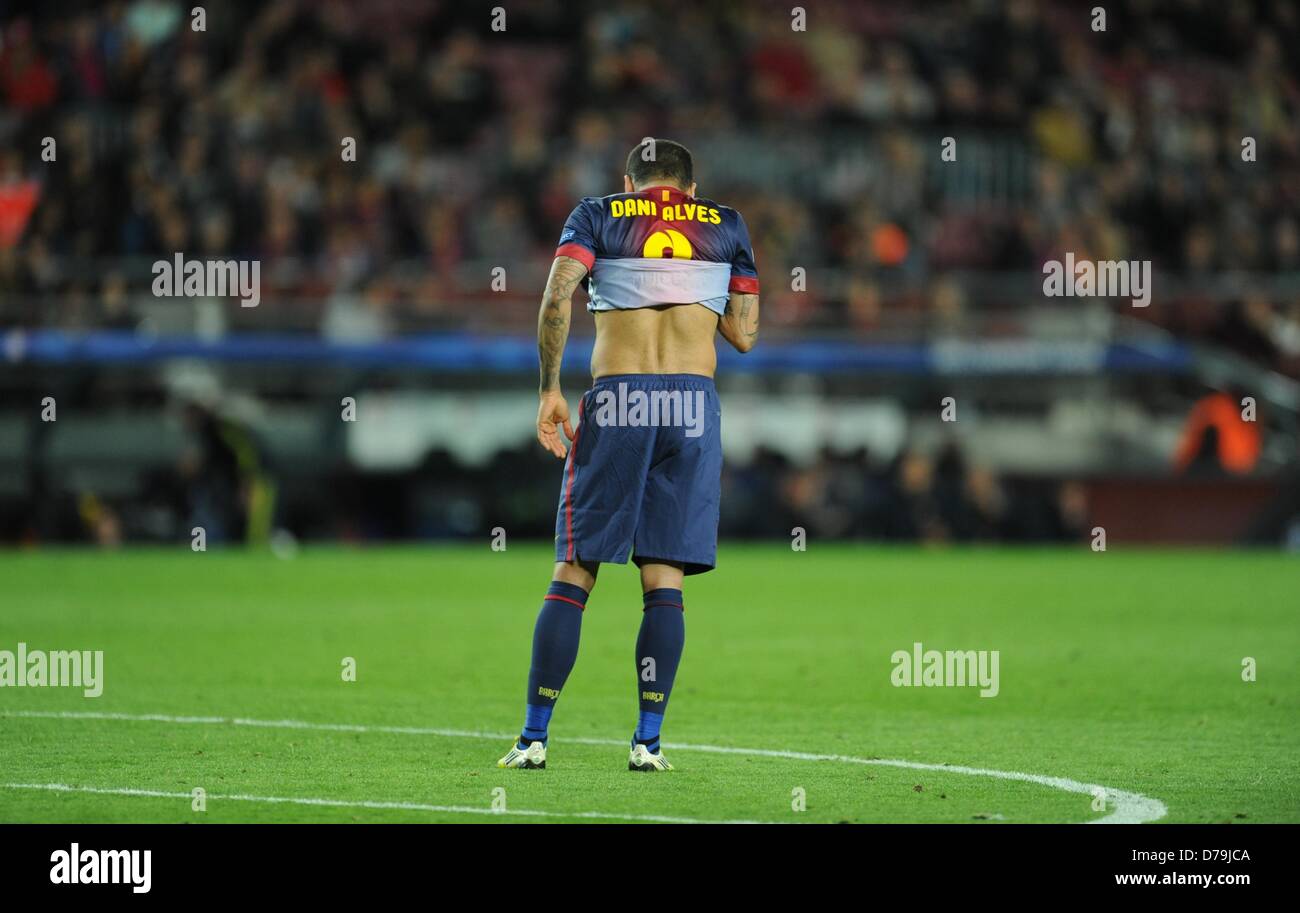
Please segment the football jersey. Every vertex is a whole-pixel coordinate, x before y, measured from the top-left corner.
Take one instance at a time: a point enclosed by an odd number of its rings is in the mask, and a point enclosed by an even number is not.
[[[642,308],[653,305],[699,303],[722,316],[730,292],[758,293],[758,282],[751,242],[744,220],[738,210],[669,187],[657,186],[635,192],[584,198],[567,219],[555,254],[582,261],[588,270],[589,311]]]

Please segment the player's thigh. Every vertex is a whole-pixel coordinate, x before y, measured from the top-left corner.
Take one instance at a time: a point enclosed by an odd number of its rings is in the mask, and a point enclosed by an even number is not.
[[[592,394],[590,390],[583,402],[583,416],[565,466],[556,518],[556,562],[625,563],[638,521],[645,479],[651,460],[654,443],[654,428],[621,426],[601,423],[599,410],[593,415],[591,408]]]
[[[684,565],[685,574],[699,573],[715,566],[722,469],[722,454],[716,395],[710,391],[706,401],[708,422],[695,433],[683,428],[659,428],[660,444],[646,478],[635,542],[639,565],[655,563]]]

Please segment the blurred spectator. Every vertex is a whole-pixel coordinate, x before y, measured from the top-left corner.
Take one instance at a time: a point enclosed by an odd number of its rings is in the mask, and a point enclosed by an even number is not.
[[[1243,418],[1242,396],[1220,391],[1208,394],[1197,402],[1189,416],[1175,456],[1175,465],[1179,471],[1201,474],[1247,474],[1254,469],[1260,454],[1260,434],[1258,421]]]

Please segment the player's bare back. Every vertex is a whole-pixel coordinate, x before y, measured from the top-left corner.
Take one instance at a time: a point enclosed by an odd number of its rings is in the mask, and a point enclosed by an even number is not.
[[[636,374],[691,374],[713,377],[716,369],[715,335],[720,320],[717,314],[700,304],[676,304],[596,313],[596,338],[591,361],[592,377],[598,379],[605,376]]]

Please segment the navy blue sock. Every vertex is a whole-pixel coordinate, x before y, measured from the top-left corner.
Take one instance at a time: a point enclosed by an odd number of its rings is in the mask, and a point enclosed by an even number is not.
[[[650,751],[658,753],[661,726],[683,649],[685,632],[682,590],[662,588],[644,593],[643,618],[636,645],[637,671],[637,689],[640,711],[634,741],[645,743]]]
[[[546,744],[548,727],[555,703],[576,661],[583,612],[589,593],[575,585],[553,580],[544,600],[535,625],[531,664],[528,681],[526,716],[519,747],[526,747],[528,742],[539,740]]]

